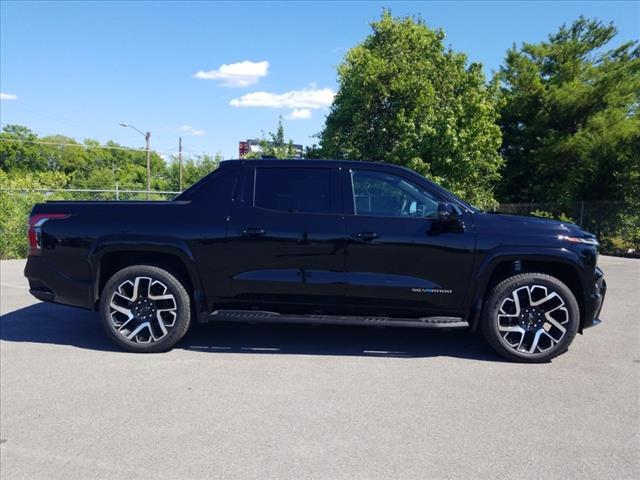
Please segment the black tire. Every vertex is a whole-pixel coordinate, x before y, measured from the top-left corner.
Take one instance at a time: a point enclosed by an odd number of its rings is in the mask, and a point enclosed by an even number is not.
[[[566,285],[555,277],[541,273],[524,273],[509,277],[492,288],[484,304],[481,322],[481,330],[486,340],[501,356],[514,361],[529,363],[544,363],[567,351],[577,332],[580,321],[580,313],[578,304],[574,295]],[[544,297],[549,299],[539,305],[531,306],[541,301]],[[548,314],[554,322],[548,321]],[[510,332],[506,329],[517,330]],[[526,301],[533,298],[533,302]]]
[[[182,282],[171,273],[159,267],[148,265],[135,265],[120,270],[109,279],[104,288],[100,300],[100,312],[103,326],[110,339],[122,349],[137,353],[153,353],[167,351],[183,338],[190,326],[192,317],[190,295]],[[143,329],[131,339],[126,339],[128,335],[133,334],[139,327]],[[128,310],[128,314],[114,310],[114,306]],[[136,293],[147,289],[147,295]],[[169,296],[174,298],[162,298],[158,300],[149,300]],[[139,288],[135,291],[136,278]],[[134,297],[135,292],[136,301],[128,301]]]

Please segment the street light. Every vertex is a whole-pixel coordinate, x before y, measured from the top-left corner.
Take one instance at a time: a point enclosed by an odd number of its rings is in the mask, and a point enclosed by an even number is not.
[[[146,150],[147,172],[147,198],[149,199],[150,195],[151,181],[151,175],[150,152],[150,138],[151,132],[143,132],[134,126],[126,123],[120,123],[121,126],[134,129],[144,137],[146,142]]]

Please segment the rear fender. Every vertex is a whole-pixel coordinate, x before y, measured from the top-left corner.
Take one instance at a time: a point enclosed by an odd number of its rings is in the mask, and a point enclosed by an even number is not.
[[[141,256],[147,253],[158,254],[173,257],[180,261],[188,275],[193,289],[193,295],[197,316],[205,315],[209,312],[195,260],[187,243],[181,240],[169,237],[151,236],[141,235],[139,236],[129,236],[123,240],[122,236],[115,237],[104,237],[98,240],[90,251],[88,260],[91,268],[93,283],[92,289],[94,305],[97,304],[100,294],[100,286],[101,270],[104,266],[103,259],[107,254],[120,253],[125,254],[133,252],[140,252]]]

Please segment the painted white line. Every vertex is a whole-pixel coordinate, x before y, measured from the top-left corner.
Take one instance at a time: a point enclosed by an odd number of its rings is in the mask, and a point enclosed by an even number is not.
[[[5,287],[15,288],[20,289],[28,290],[28,287],[24,285],[20,285],[5,283],[0,283],[0,286]]]
[[[373,350],[363,350],[363,353],[376,354],[384,354],[382,355],[389,354],[395,354],[393,355],[402,354],[406,354],[406,352],[402,351],[393,351]]]

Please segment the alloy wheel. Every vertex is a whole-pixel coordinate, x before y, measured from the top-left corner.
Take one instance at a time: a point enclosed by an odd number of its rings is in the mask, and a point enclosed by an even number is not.
[[[515,289],[501,302],[497,317],[500,339],[507,347],[520,353],[531,354],[544,353],[559,344],[567,332],[571,318],[564,300],[557,292],[544,285],[529,285]]]
[[[167,336],[175,324],[178,317],[178,308],[176,299],[167,286],[159,280],[148,277],[137,276],[132,280],[127,280],[121,283],[111,297],[109,305],[109,313],[111,322],[117,333],[133,343],[149,343],[156,342]]]

